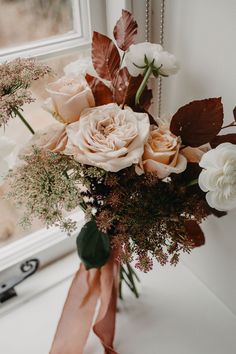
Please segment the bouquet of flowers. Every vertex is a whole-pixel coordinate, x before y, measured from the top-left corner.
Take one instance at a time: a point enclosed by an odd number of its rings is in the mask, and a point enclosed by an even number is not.
[[[77,238],[77,249],[82,262],[71,288],[57,332],[51,353],[82,353],[92,321],[97,300],[101,298],[101,305],[94,327],[95,333],[100,337],[106,353],[114,353],[113,344],[116,301],[119,276],[138,297],[135,283],[137,277],[131,263],[141,271],[147,272],[152,269],[154,259],[164,266],[169,261],[173,266],[178,263],[181,252],[188,252],[204,244],[204,235],[199,225],[209,215],[223,216],[226,211],[236,207],[236,134],[220,135],[223,128],[236,125],[236,110],[231,125],[223,126],[223,108],[220,97],[194,101],[182,107],[172,116],[159,117],[150,115],[149,109],[153,99],[152,89],[148,86],[152,79],[169,76],[178,72],[179,66],[175,56],[163,50],[159,44],[145,43],[134,44],[137,26],[132,14],[124,10],[114,29],[115,43],[105,35],[95,32],[92,41],[92,65],[78,67],[78,71],[67,75],[48,85],[47,90],[49,97],[44,106],[58,122],[42,131],[38,131],[19,155],[21,162],[9,175],[11,183],[11,195],[25,210],[23,224],[29,224],[33,215],[44,221],[47,226],[57,225],[71,235],[76,229],[76,222],[65,217],[65,213],[79,206],[84,210],[86,222]],[[1,124],[6,124],[9,117],[18,112],[16,105],[19,85],[16,77],[13,86],[6,91],[1,89],[0,114]],[[4,108],[12,94],[17,97],[5,112]],[[42,74],[50,72],[45,66]],[[0,70],[12,64],[5,63]],[[25,101],[31,101],[27,94]]]

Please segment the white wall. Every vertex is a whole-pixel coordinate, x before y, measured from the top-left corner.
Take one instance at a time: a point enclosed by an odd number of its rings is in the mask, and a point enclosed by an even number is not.
[[[119,18],[120,18],[122,11],[122,9],[126,9],[134,14],[135,19],[137,22],[139,27],[138,28],[138,33],[135,39],[138,42],[144,41],[145,37],[145,1],[141,0],[106,0],[107,27],[107,32],[110,37],[113,37],[113,30],[114,26]]]
[[[236,0],[166,0],[165,35],[165,48],[176,55],[181,64],[181,72],[175,76],[164,80],[164,93],[162,107],[162,112],[174,112],[182,105],[196,99],[222,96],[223,100],[226,121],[232,121],[232,111],[236,103],[236,4]],[[204,224],[206,239],[206,246],[196,250],[189,256],[185,258],[187,264],[199,277],[212,290],[236,313],[236,255],[236,212],[232,212],[223,219],[218,220],[212,217]],[[154,42],[159,42],[159,16],[160,0],[153,0],[153,27]]]

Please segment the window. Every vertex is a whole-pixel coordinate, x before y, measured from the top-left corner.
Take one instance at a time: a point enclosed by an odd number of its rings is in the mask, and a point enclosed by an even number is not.
[[[91,35],[90,16],[90,5],[88,0],[50,0],[46,1],[38,0],[0,0],[1,11],[0,14],[0,55],[1,59],[22,56],[32,56],[40,58],[49,58],[47,57],[69,52],[71,50],[89,46]]]
[[[46,61],[57,73],[62,74],[65,65],[77,59],[79,54],[84,56],[89,55],[92,29],[112,36],[110,30],[118,18],[122,8],[133,9],[132,0],[120,0],[118,5],[118,0],[0,0],[0,62],[18,57],[35,57],[40,60]],[[23,234],[21,229],[16,230],[14,237],[1,242],[1,228],[5,228],[9,222],[11,227],[11,220],[7,217],[15,214],[15,222],[17,215],[11,205],[4,205],[1,196],[2,191],[0,186],[0,277],[6,278],[6,274],[14,274],[14,270],[20,263],[29,258],[36,257],[40,260],[41,267],[75,249],[75,237],[69,238],[56,228],[46,229],[36,222],[32,229]],[[45,126],[53,121],[49,113],[42,113],[41,104],[45,98],[45,94],[42,90],[42,81],[32,88],[38,99],[34,104],[25,107],[25,115],[33,126],[38,130],[38,121]],[[30,137],[21,122],[16,119],[10,122],[5,131],[0,128],[0,135],[5,134],[16,140],[17,146],[21,146]],[[141,0],[135,0],[135,9],[137,4],[138,12],[134,11],[134,15],[140,20],[140,32],[142,35],[144,12],[140,10],[144,4]],[[83,215],[82,211],[76,211],[72,216],[77,220],[79,229],[83,222]]]
[[[34,57],[47,62],[59,75],[63,73],[63,67],[79,57],[88,55],[91,39],[92,28],[106,33],[105,0],[50,0],[46,1],[40,0],[0,0],[0,62],[18,57]],[[75,246],[75,239],[70,239],[55,228],[47,230],[37,221],[30,230],[24,231],[16,224],[20,213],[7,201],[3,200],[2,196],[7,186],[0,187],[0,272],[6,271],[11,267],[30,257],[37,256],[40,260],[41,266],[71,251]],[[32,88],[38,100],[31,105],[25,106],[25,114],[32,125],[38,129],[37,118],[40,114],[40,124],[46,125],[52,122],[51,117],[41,109],[41,103],[45,98],[45,94],[42,89],[42,81]],[[17,147],[21,147],[30,136],[21,123],[16,118],[4,129],[0,129],[0,135],[6,134],[17,142]],[[74,216],[80,224],[83,219],[82,212],[76,212]]]
[[[49,38],[55,38],[63,35],[67,35],[77,31],[80,36],[81,33],[80,22],[77,20],[74,26],[73,21],[72,1],[67,0],[56,0],[52,1],[32,0],[29,1],[25,0],[17,1],[1,0],[0,4],[2,9],[0,16],[0,29],[1,33],[0,44],[1,48],[10,48],[31,43],[38,40],[43,40]],[[15,18],[20,18],[20,25],[14,25]],[[30,27],[35,29],[33,31],[29,31]]]

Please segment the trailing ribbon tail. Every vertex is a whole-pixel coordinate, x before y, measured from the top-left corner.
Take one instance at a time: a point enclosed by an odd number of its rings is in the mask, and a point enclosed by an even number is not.
[[[111,257],[109,261],[105,266],[101,268],[101,278],[100,276],[101,291],[100,298],[101,302],[100,307],[93,329],[94,333],[99,337],[103,346],[105,350],[104,354],[118,354],[113,348],[113,343],[115,332],[115,325],[117,305],[118,291],[119,264]]]
[[[113,350],[113,342],[115,331],[116,305],[117,301],[117,286],[119,266],[112,256],[106,265],[101,268],[87,271],[82,263],[79,270],[76,274],[74,278],[65,303],[58,325],[51,349],[49,354],[83,354],[92,325],[98,299],[100,298],[101,302],[98,314],[93,328],[94,332],[100,340],[104,348],[106,354],[119,354]]]

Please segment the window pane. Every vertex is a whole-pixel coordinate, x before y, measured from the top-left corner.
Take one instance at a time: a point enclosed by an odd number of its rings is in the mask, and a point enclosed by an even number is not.
[[[73,23],[72,0],[0,0],[0,48],[7,48],[27,43],[38,40],[46,39],[73,31]]]

